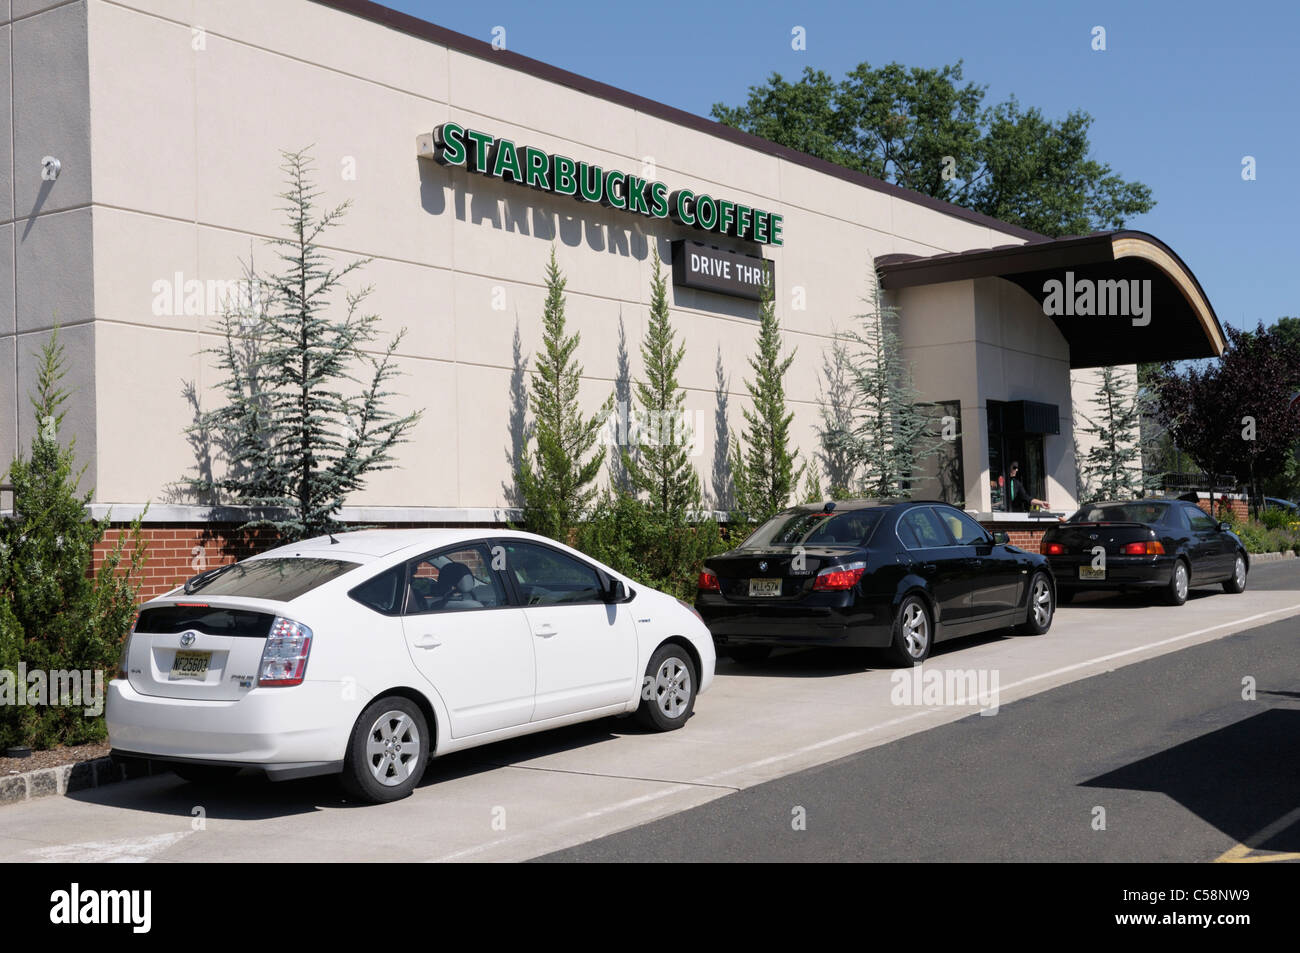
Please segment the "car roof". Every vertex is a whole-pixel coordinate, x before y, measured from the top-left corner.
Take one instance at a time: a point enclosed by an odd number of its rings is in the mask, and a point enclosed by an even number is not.
[[[253,559],[296,557],[335,558],[368,563],[408,550],[416,554],[450,545],[486,538],[520,538],[548,542],[545,538],[523,532],[489,527],[462,527],[464,528],[368,529],[351,531],[316,537],[284,545],[259,554]]]

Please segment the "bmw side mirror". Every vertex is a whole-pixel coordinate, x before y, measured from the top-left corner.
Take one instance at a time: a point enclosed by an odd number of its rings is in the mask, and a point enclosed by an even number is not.
[[[996,531],[993,535],[993,541],[995,545],[1006,545],[1010,543],[1010,538],[1008,532],[1004,531]]]

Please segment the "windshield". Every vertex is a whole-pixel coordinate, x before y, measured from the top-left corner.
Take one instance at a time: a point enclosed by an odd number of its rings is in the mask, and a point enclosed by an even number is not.
[[[1167,503],[1128,503],[1124,504],[1100,505],[1083,507],[1070,518],[1069,522],[1122,522],[1157,523],[1163,518],[1167,509]]]
[[[861,546],[865,545],[880,518],[880,509],[863,509],[839,513],[798,511],[779,514],[758,528],[738,549],[746,550],[803,545],[828,545]]]
[[[206,580],[199,580],[191,585],[188,591],[195,594],[201,593],[205,596],[224,595],[289,601],[361,565],[344,560],[309,558],[267,558],[235,564]]]

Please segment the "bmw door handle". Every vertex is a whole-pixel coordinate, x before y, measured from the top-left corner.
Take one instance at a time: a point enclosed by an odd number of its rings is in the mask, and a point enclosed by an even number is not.
[[[554,625],[549,623],[545,623],[538,626],[534,631],[536,636],[542,638],[550,638],[556,635],[557,631]]]
[[[926,563],[921,566],[922,571],[927,572],[933,572],[937,570],[937,564],[933,563]]]
[[[414,644],[419,648],[429,650],[439,647],[442,644],[431,635],[424,635]]]

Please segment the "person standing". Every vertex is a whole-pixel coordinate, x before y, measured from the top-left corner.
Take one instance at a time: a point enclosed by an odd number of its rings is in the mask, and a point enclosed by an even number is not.
[[[1039,506],[1045,509],[1049,507],[1049,502],[1031,497],[1019,475],[1019,463],[1013,460],[1008,469],[1007,507],[1009,511],[1018,512],[1027,512],[1034,506]]]

